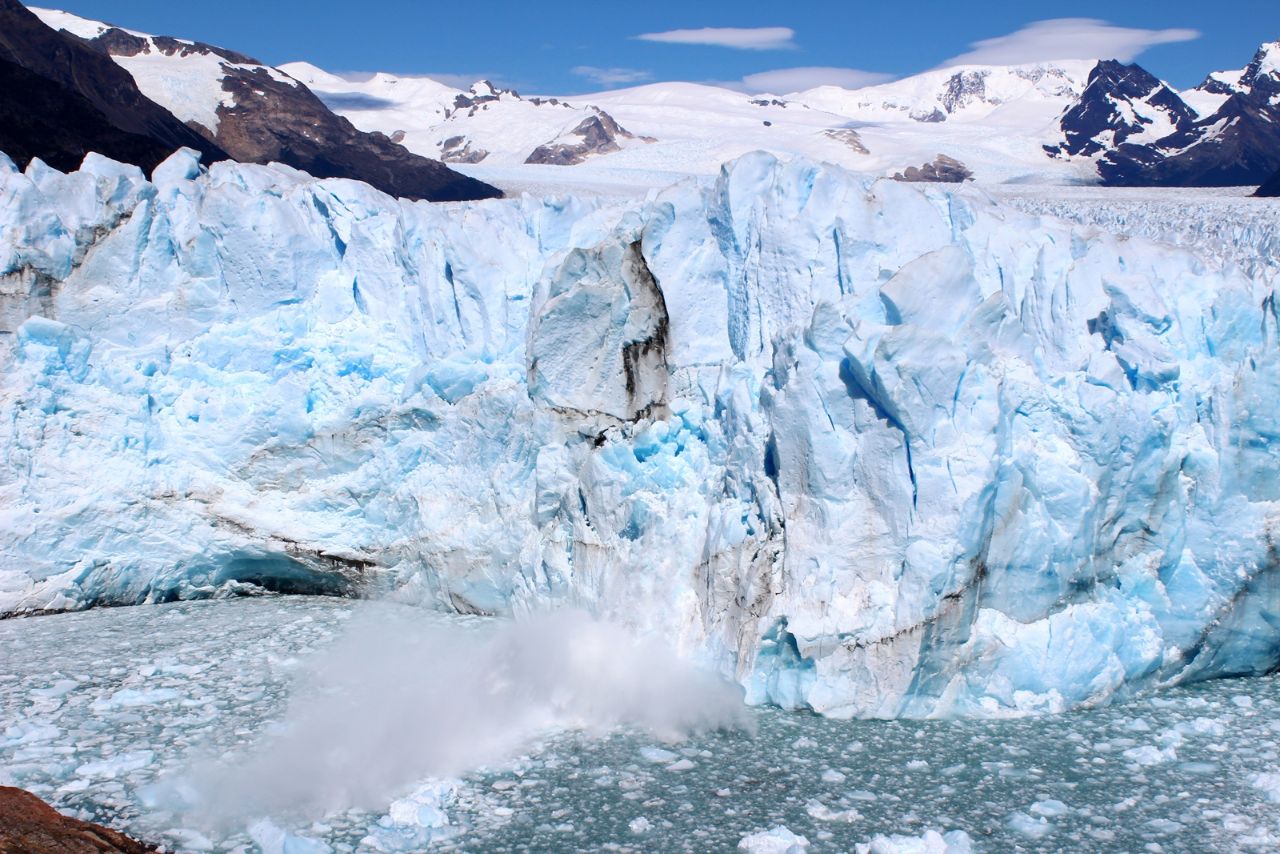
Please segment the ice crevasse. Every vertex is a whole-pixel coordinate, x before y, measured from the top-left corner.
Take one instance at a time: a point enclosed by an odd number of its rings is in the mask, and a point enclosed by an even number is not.
[[[250,589],[385,595],[463,613],[512,614],[572,604],[660,635],[744,684],[750,700],[844,716],[992,715],[1063,709],[1155,683],[1271,671],[1280,663],[1280,454],[1280,390],[1275,293],[1259,281],[1168,246],[1010,210],[975,192],[911,186],[757,153],[637,202],[529,198],[443,206],[396,201],[353,181],[315,180],[282,167],[200,164],[179,151],[152,176],[91,155],[77,173],[0,165],[0,613],[213,596]]]

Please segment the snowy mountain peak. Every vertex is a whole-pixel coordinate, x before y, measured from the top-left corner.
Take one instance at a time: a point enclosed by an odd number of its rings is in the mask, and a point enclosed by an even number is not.
[[[1255,87],[1260,85],[1268,91],[1280,88],[1280,40],[1261,45],[1248,65],[1242,69],[1211,72],[1199,86],[1185,94],[1188,102],[1198,105],[1197,100],[1211,103],[1213,110],[1201,110],[1202,115],[1212,112],[1221,106],[1227,97],[1238,94],[1250,95]]]
[[[811,106],[868,121],[911,121],[936,124],[954,118],[983,119],[1003,106],[1012,103],[1054,105],[1050,113],[1061,110],[1069,100],[1083,91],[1093,62],[1072,62],[1003,66],[960,66],[933,70],[888,83],[851,90],[833,86],[824,86],[797,95],[795,99]]]
[[[1242,86],[1269,96],[1272,103],[1280,102],[1280,41],[1264,43],[1256,53],[1253,59],[1244,71],[1241,80]]]
[[[488,104],[504,100],[517,101],[524,100],[513,90],[500,88],[487,80],[481,80],[473,84],[468,93],[460,93],[455,96],[451,107],[446,109],[444,115],[446,119],[454,115],[465,111],[474,116],[478,109],[487,109]]]

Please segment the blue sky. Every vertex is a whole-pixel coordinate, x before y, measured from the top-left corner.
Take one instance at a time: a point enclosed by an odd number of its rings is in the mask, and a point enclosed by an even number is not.
[[[573,94],[626,84],[666,80],[721,81],[752,90],[785,91],[825,82],[860,83],[915,73],[967,56],[977,60],[1047,59],[1100,53],[1135,60],[1178,87],[1194,85],[1210,70],[1243,67],[1261,42],[1280,39],[1280,0],[1167,0],[957,2],[843,0],[836,2],[733,0],[648,0],[644,2],[551,2],[380,0],[221,0],[189,4],[172,0],[60,0],[66,11],[152,33],[182,36],[225,46],[274,64],[303,59],[333,71],[384,71],[448,76],[452,83],[486,76],[530,94]]]

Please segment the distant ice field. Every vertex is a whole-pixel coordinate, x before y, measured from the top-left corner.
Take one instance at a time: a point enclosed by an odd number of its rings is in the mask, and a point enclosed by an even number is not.
[[[289,730],[288,702],[307,668],[337,658],[353,620],[394,621],[405,608],[310,597],[269,597],[109,609],[0,622],[0,646],[8,655],[0,681],[0,778],[38,793],[63,810],[184,851],[721,851],[778,826],[808,842],[810,852],[856,850],[875,841],[874,851],[938,850],[945,832],[953,850],[996,851],[1274,851],[1280,843],[1280,679],[1222,680],[1138,697],[1116,705],[1052,716],[986,721],[833,721],[806,714],[757,709],[743,728],[665,741],[629,728],[549,731],[498,761],[465,770],[453,779],[415,778],[381,804],[329,809],[321,815],[253,814],[215,821],[173,809],[174,793],[191,792],[212,755],[232,772],[271,734]],[[376,699],[356,697],[344,729],[356,734],[380,713]],[[440,619],[451,631],[484,632],[494,623]],[[412,752],[414,741],[449,738],[424,726],[398,752]],[[446,703],[451,685],[439,684],[424,693]],[[358,736],[341,735],[337,746],[361,746]],[[389,746],[361,761],[384,763]],[[306,788],[326,785],[316,777],[299,781]],[[431,719],[431,703],[422,703],[422,719]]]

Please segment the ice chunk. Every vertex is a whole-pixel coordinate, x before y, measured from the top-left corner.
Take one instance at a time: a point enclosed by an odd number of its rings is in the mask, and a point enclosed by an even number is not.
[[[738,850],[753,854],[801,854],[808,849],[810,843],[807,838],[794,833],[784,826],[779,825],[767,830],[756,831],[741,838],[737,846]]]
[[[116,777],[147,766],[152,762],[154,752],[147,750],[139,750],[120,754],[97,762],[85,763],[75,769],[76,774],[82,777]]]
[[[1122,753],[1125,759],[1137,765],[1144,766],[1158,765],[1166,762],[1176,760],[1177,756],[1175,749],[1171,747],[1159,748],[1152,745],[1145,745],[1127,749]]]
[[[654,747],[644,747],[638,752],[646,761],[657,764],[665,764],[675,762],[680,758],[678,754],[665,749]]]
[[[1013,831],[1029,839],[1038,840],[1050,834],[1055,827],[1043,816],[1034,817],[1020,811],[1010,815],[1007,821]]]
[[[931,829],[918,836],[900,835],[876,835],[869,843],[857,844],[856,851],[860,854],[969,854],[973,851],[972,842],[968,834],[960,830],[955,830],[944,833]]]
[[[1280,803],[1280,772],[1262,772],[1252,776],[1250,780],[1251,784],[1265,793],[1269,800],[1276,803]]]
[[[334,850],[326,843],[305,837],[288,833],[268,819],[262,819],[249,826],[249,835],[258,846],[263,854],[330,854]]]

